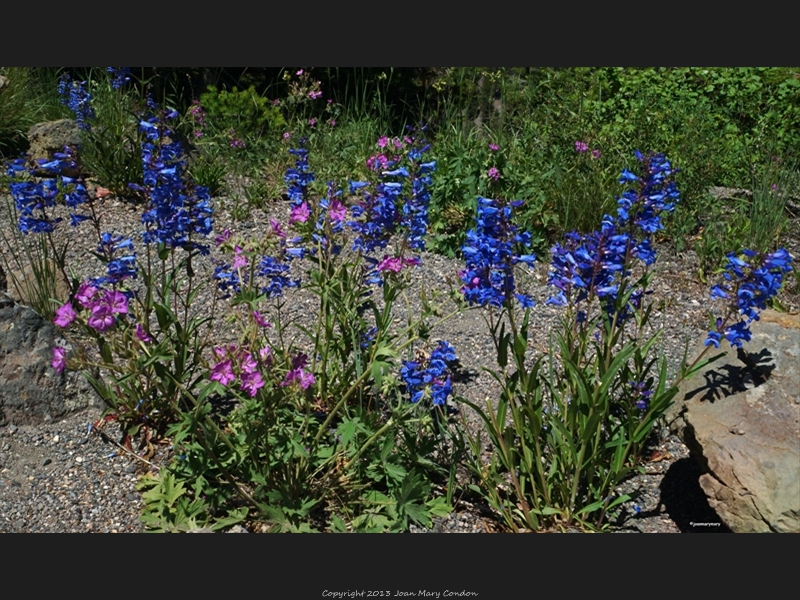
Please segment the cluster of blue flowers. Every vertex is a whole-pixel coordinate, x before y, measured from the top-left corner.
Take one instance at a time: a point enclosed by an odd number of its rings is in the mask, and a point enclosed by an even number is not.
[[[762,254],[748,249],[742,250],[739,254],[733,253],[726,254],[728,262],[723,275],[728,284],[712,286],[711,299],[720,298],[728,300],[728,314],[738,313],[744,318],[732,325],[727,325],[727,319],[717,318],[715,329],[709,332],[704,345],[712,345],[718,348],[723,336],[734,347],[741,347],[743,342],[751,340],[749,325],[753,320],[759,320],[759,311],[765,309],[768,301],[778,293],[783,281],[783,275],[791,271],[792,258],[785,249],[781,248],[774,252]]]
[[[618,319],[628,318],[632,308],[637,308],[645,290],[638,290],[632,297],[631,306],[617,307],[616,302],[621,279],[629,277],[633,259],[637,259],[648,266],[654,263],[657,255],[651,244],[652,235],[663,228],[660,213],[673,211],[679,198],[679,193],[673,179],[675,171],[663,154],[650,153],[647,157],[637,150],[634,154],[642,167],[642,175],[638,176],[627,169],[623,170],[619,182],[630,186],[618,199],[617,216],[605,215],[600,230],[588,234],[568,233],[565,245],[557,244],[552,249],[553,258],[548,283],[559,291],[546,300],[548,304],[564,306],[571,302],[577,303],[595,297],[601,300],[605,312],[609,316],[618,310]],[[580,310],[577,317],[586,316]]]
[[[371,158],[370,168],[381,175],[374,188],[374,194],[370,190],[370,182],[350,181],[350,194],[361,191],[362,199],[350,209],[354,219],[347,224],[357,234],[353,246],[354,250],[367,253],[386,247],[391,236],[400,228],[406,229],[407,248],[424,251],[428,220],[432,175],[436,167],[435,161],[424,162],[424,155],[431,148],[427,141],[414,135],[413,128],[409,127],[409,134],[401,142],[398,138],[396,148],[405,150],[405,162],[400,154],[390,159],[381,154]]]
[[[107,67],[107,71],[112,79],[111,80],[112,89],[119,89],[125,86],[131,80],[129,67]]]
[[[136,278],[138,274],[136,264],[136,259],[132,239],[115,236],[110,233],[104,232],[101,236],[100,242],[96,249],[98,255],[106,264],[107,276],[93,279],[90,283],[98,287],[108,284],[116,285],[128,278]],[[121,256],[116,255],[121,252],[125,254]]]
[[[186,182],[186,163],[183,149],[166,123],[177,116],[177,110],[143,118],[140,122],[140,130],[145,133],[146,141],[142,143],[142,160],[144,169],[143,186],[129,184],[132,188],[145,193],[149,202],[147,210],[142,214],[142,221],[146,228],[142,238],[145,244],[158,243],[171,248],[181,247],[188,251],[198,249],[203,255],[209,252],[208,246],[195,242],[192,238],[193,234],[208,236],[212,229],[212,209],[207,188]]]
[[[30,166],[25,158],[15,159],[8,164],[7,173],[13,180],[10,184],[10,190],[19,214],[18,228],[23,234],[52,232],[61,218],[50,218],[47,209],[53,207],[62,199],[70,209],[74,209],[88,201],[89,197],[83,179],[60,175],[64,170],[77,168],[72,152],[68,147],[62,152],[55,153],[52,160],[41,159],[37,160],[37,168],[49,174],[50,178],[37,179],[34,175],[38,169]],[[71,224],[75,226],[89,217],[70,212]]]
[[[463,284],[461,291],[469,304],[488,305],[498,307],[509,306],[514,296],[524,308],[532,307],[534,303],[532,298],[525,294],[515,293],[514,266],[521,262],[532,266],[536,259],[532,253],[520,254],[515,249],[519,247],[528,249],[532,240],[529,232],[519,232],[512,220],[513,209],[521,205],[521,201],[507,203],[497,200],[480,197],[478,201],[477,227],[468,232],[462,250],[466,263],[466,269],[459,273]]]
[[[95,112],[91,104],[92,97],[87,88],[87,81],[80,82],[72,80],[68,74],[64,73],[59,81],[58,90],[61,103],[69,107],[74,114],[79,128],[83,130],[91,130],[90,121],[95,120]]]
[[[287,193],[293,207],[298,206],[307,201],[309,184],[314,181],[315,175],[310,169],[308,163],[308,151],[305,147],[307,139],[302,137],[299,141],[299,148],[292,149],[289,151],[297,157],[295,168],[289,168],[284,177],[288,187]]]
[[[412,403],[417,403],[428,394],[434,406],[445,406],[447,399],[453,392],[449,366],[458,360],[454,348],[449,342],[442,340],[432,352],[427,360],[404,361],[401,370],[401,377],[407,388]]]

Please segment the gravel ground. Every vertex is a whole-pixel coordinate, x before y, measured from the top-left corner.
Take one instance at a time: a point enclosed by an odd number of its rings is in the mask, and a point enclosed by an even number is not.
[[[88,433],[88,424],[100,418],[100,408],[93,407],[57,423],[34,426],[9,425],[0,429],[0,532],[133,532],[143,530],[138,519],[142,503],[135,486],[139,476],[169,458],[168,443],[157,447],[155,455],[146,463],[113,443],[118,435],[109,424],[107,437]],[[693,522],[717,521],[697,484],[699,473],[684,444],[664,430],[644,466],[646,472],[623,483],[618,492],[636,494],[636,500],[625,505],[613,529],[620,532],[694,532]],[[652,326],[664,328],[661,344],[673,373],[677,370],[687,339],[692,346],[705,335],[708,288],[697,280],[698,262],[692,251],[679,254],[661,244],[653,297],[662,299],[653,312]],[[482,370],[490,365],[493,349],[481,311],[474,308],[456,316],[433,331],[432,339],[448,339],[455,347],[461,363],[460,381],[456,381],[456,393],[478,404],[498,395],[497,383]],[[448,281],[457,282],[461,262],[424,253],[421,267],[412,271],[408,308],[397,313],[401,323],[405,318],[405,310],[420,311],[420,291],[441,300],[448,312]],[[548,294],[546,265],[540,265],[520,286],[529,288],[537,303],[530,324],[535,352],[548,352],[548,337],[561,311],[543,304]],[[232,221],[229,198],[215,200],[215,236],[228,228],[235,234],[257,237],[268,229],[270,215],[286,223],[288,203],[277,202],[268,215],[255,210],[247,220]],[[449,517],[437,520],[431,532],[495,532],[501,528],[481,504],[464,498]],[[112,198],[104,198],[98,205],[106,230],[138,240],[140,208]],[[95,244],[86,231],[62,228],[69,241],[68,262],[81,275],[98,276],[100,265],[89,253]],[[314,298],[300,288],[287,295],[289,316],[307,319],[313,315]],[[787,310],[798,311],[797,283],[790,281],[780,298]],[[218,342],[236,341],[236,331],[218,318],[213,337]],[[787,235],[788,250],[796,257],[800,255],[797,219]],[[464,405],[458,407],[472,432],[483,428],[477,416]],[[211,306],[213,289],[206,287],[191,308],[202,311]],[[200,273],[210,274],[214,264],[205,260],[196,265]]]

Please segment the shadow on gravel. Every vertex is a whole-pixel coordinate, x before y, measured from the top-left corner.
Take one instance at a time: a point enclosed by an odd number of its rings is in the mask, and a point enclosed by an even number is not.
[[[716,513],[710,506],[699,482],[702,471],[693,456],[675,461],[667,471],[660,485],[661,494],[660,501],[671,518],[682,533],[732,533],[730,529],[720,520]]]

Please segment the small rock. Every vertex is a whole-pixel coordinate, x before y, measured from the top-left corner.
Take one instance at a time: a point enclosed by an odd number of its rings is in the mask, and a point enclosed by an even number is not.
[[[46,466],[52,463],[52,460],[49,458],[45,458],[43,462],[42,461],[42,466]]]

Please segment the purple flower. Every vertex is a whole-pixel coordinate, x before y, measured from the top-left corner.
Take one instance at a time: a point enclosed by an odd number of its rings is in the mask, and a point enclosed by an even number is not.
[[[210,377],[211,380],[218,381],[221,385],[226,386],[235,380],[235,376],[232,367],[232,360],[226,360],[216,364],[212,369]]]
[[[488,177],[496,181],[498,181],[500,177],[500,173],[498,169],[495,167],[491,167],[488,171],[487,173]]]
[[[588,146],[585,142],[579,141],[575,141],[574,144],[575,144],[575,148],[577,152],[582,153],[586,152],[588,150]]]
[[[308,206],[304,201],[300,205],[293,207],[290,214],[289,223],[290,225],[296,222],[305,223],[311,215],[310,210]]]
[[[114,325],[116,321],[114,315],[112,314],[110,305],[101,302],[95,305],[87,322],[89,326],[100,332],[106,331]]]
[[[265,328],[271,327],[271,324],[257,311],[253,311],[253,316],[255,321],[260,327]]]
[[[496,152],[499,151],[499,146],[495,144],[491,143],[489,144],[489,148],[492,152]]]
[[[53,353],[52,366],[57,372],[57,373],[61,374],[66,366],[66,349],[62,347],[57,346],[53,348]]]
[[[153,341],[153,338],[149,335],[141,324],[137,322],[135,333],[136,336],[140,341],[148,343]]]
[[[305,371],[302,367],[297,367],[288,372],[284,381],[279,385],[283,386],[287,386],[295,384],[299,385],[302,389],[306,389],[315,383],[315,379],[313,374]]]
[[[258,389],[264,387],[265,383],[257,370],[252,372],[242,374],[241,379],[241,389],[247,392],[251,397],[255,397]]]
[[[74,321],[77,315],[71,303],[67,302],[56,311],[56,317],[53,322],[60,327],[65,328]]]

